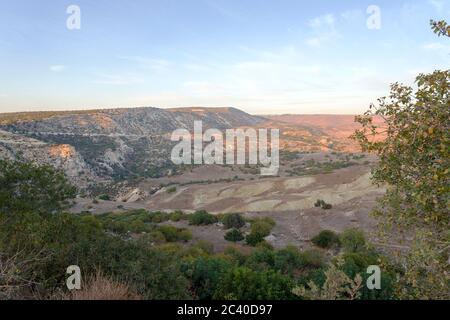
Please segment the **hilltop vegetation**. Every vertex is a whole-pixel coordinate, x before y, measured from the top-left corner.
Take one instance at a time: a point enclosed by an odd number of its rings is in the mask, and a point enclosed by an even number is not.
[[[102,111],[100,110],[74,110],[70,111],[44,111],[28,112],[6,113],[0,113],[0,125],[7,125],[12,124],[17,122],[21,122],[38,121],[47,119],[56,116],[70,115],[85,114],[90,114]]]

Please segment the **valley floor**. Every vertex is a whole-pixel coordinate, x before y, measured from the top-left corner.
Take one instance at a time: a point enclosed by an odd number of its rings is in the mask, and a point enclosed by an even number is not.
[[[370,166],[377,160],[366,158],[354,162],[351,166],[335,169],[331,173],[303,174],[292,174],[292,169],[313,159],[315,164],[335,162],[343,155],[334,155],[330,160],[330,154],[320,153],[304,155],[282,166],[279,177],[264,178],[233,167],[202,166],[177,176],[145,180],[126,197],[112,201],[85,199],[77,199],[72,211],[76,213],[88,211],[95,214],[141,209],[152,211],[168,211],[181,210],[188,213],[203,209],[215,214],[237,212],[249,217],[269,216],[276,221],[276,226],[267,240],[276,248],[282,248],[289,244],[302,248],[310,246],[310,239],[320,231],[326,229],[338,232],[355,227],[365,230],[369,236],[373,235],[376,224],[369,214],[376,204],[376,199],[386,192],[384,188],[373,185],[370,179]],[[225,231],[217,225],[203,226],[189,226],[186,221],[170,222],[178,227],[191,229],[195,240],[206,240],[213,243],[216,251],[222,251],[229,243],[223,239]],[[326,210],[313,206],[320,199],[332,205],[332,209]],[[150,194],[155,188],[159,188],[157,192]],[[304,167],[306,173],[309,168]]]

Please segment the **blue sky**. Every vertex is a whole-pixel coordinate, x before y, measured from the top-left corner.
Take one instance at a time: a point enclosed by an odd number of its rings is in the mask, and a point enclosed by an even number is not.
[[[0,112],[146,106],[163,107],[206,106],[233,106],[254,114],[281,113],[361,113],[378,97],[388,94],[388,84],[397,80],[411,84],[416,74],[450,67],[450,40],[434,36],[428,25],[429,19],[450,18],[450,0],[397,1],[331,0],[302,1],[298,0],[73,0],[0,0]],[[81,30],[70,30],[66,28],[67,8],[72,3],[81,8]],[[381,11],[381,29],[369,30],[365,23],[369,16],[366,11],[369,5],[377,5]]]

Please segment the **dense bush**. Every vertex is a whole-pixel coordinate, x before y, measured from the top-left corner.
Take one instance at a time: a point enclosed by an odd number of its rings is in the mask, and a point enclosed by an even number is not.
[[[163,212],[157,211],[155,212],[150,212],[147,217],[146,220],[149,222],[155,223],[159,223],[164,222],[169,220],[169,215]]]
[[[192,225],[207,225],[215,223],[218,221],[217,217],[211,214],[204,210],[199,210],[201,211],[197,211],[189,216],[189,223]]]
[[[255,271],[262,270],[273,269],[274,271],[275,265],[275,253],[273,249],[262,247],[257,247],[257,249],[252,252],[245,260],[244,266]]]
[[[247,244],[251,246],[255,246],[260,243],[264,241],[264,236],[260,235],[262,234],[254,233],[249,233],[245,238]]]
[[[223,276],[232,266],[232,262],[224,258],[208,257],[201,257],[184,267],[186,275],[191,279],[193,290],[195,293],[195,298],[202,299],[212,299]]]
[[[300,252],[296,247],[292,246],[288,246],[285,248],[279,250],[275,252],[274,261],[274,268],[284,274],[293,274],[297,270],[303,268],[307,265]]]
[[[173,193],[177,191],[177,188],[174,186],[170,187],[167,189],[168,194],[169,193]]]
[[[219,299],[231,299],[254,300],[278,300],[289,299],[293,297],[292,291],[293,287],[293,283],[289,278],[271,270],[258,272],[244,267],[237,267],[229,270],[222,278],[215,293],[214,298]]]
[[[186,219],[186,215],[181,211],[174,211],[169,214],[169,220],[176,222],[182,220],[182,219]]]
[[[364,251],[366,248],[366,241],[364,233],[360,230],[356,229],[348,229],[343,232],[340,236],[340,241],[345,252],[357,252]]]
[[[243,241],[244,237],[242,233],[242,232],[237,229],[232,229],[225,234],[224,239],[228,241],[235,242]]]
[[[62,172],[56,170],[49,166],[36,166],[32,164],[0,160],[0,214],[6,214],[11,215],[17,212],[35,212],[43,215],[47,215],[63,209],[67,206],[66,200],[74,198],[76,193],[76,188],[69,184],[66,178]]]
[[[251,229],[250,233],[246,237],[246,241],[248,245],[255,246],[265,240],[263,239],[269,235],[270,235],[272,229],[275,225],[275,223],[272,218],[264,217],[266,218],[262,218],[254,219],[251,224]]]
[[[340,244],[339,236],[334,232],[330,230],[324,230],[311,239],[311,242],[315,245],[322,248],[331,248],[337,246],[341,245]]]
[[[311,250],[306,250],[301,252],[300,255],[300,264],[302,268],[322,268],[325,264],[325,258],[322,253],[318,250],[314,249],[309,249]]]
[[[318,199],[315,203],[314,206],[316,207],[320,207],[325,210],[328,210],[332,208],[332,205],[328,203],[327,203],[323,200]]]
[[[177,228],[172,226],[164,225],[165,226],[160,226],[158,227],[158,231],[162,233],[164,236],[167,242],[188,241],[192,238],[192,234],[189,230]]]
[[[222,218],[222,222],[227,230],[232,228],[239,229],[245,225],[245,221],[241,215],[236,213],[232,214],[227,214]]]
[[[362,276],[364,284],[370,275],[367,272],[367,268],[371,265],[383,265],[381,276],[381,289],[373,290],[368,289],[367,286],[363,286],[360,291],[361,295],[361,299],[391,299],[395,296],[394,287],[395,275],[393,271],[394,270],[385,259],[373,250],[367,250],[363,252],[358,252],[344,253],[341,258],[342,262],[340,269],[344,271],[346,275],[352,278],[358,274]]]
[[[110,201],[111,199],[109,195],[105,194],[102,194],[98,196],[98,199],[106,201]]]

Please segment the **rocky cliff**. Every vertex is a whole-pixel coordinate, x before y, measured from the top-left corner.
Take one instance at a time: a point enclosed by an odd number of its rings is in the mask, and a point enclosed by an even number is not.
[[[163,175],[173,170],[170,160],[170,152],[173,144],[170,140],[170,135],[173,130],[180,128],[193,129],[194,121],[201,120],[205,128],[225,129],[243,126],[253,126],[264,121],[261,117],[253,116],[234,108],[189,108],[183,109],[133,108],[131,109],[117,109],[65,112],[53,112],[13,114],[0,114],[0,157],[35,162],[42,164],[50,164],[65,171],[71,180],[83,188],[99,181],[130,179],[136,177],[151,177]]]

